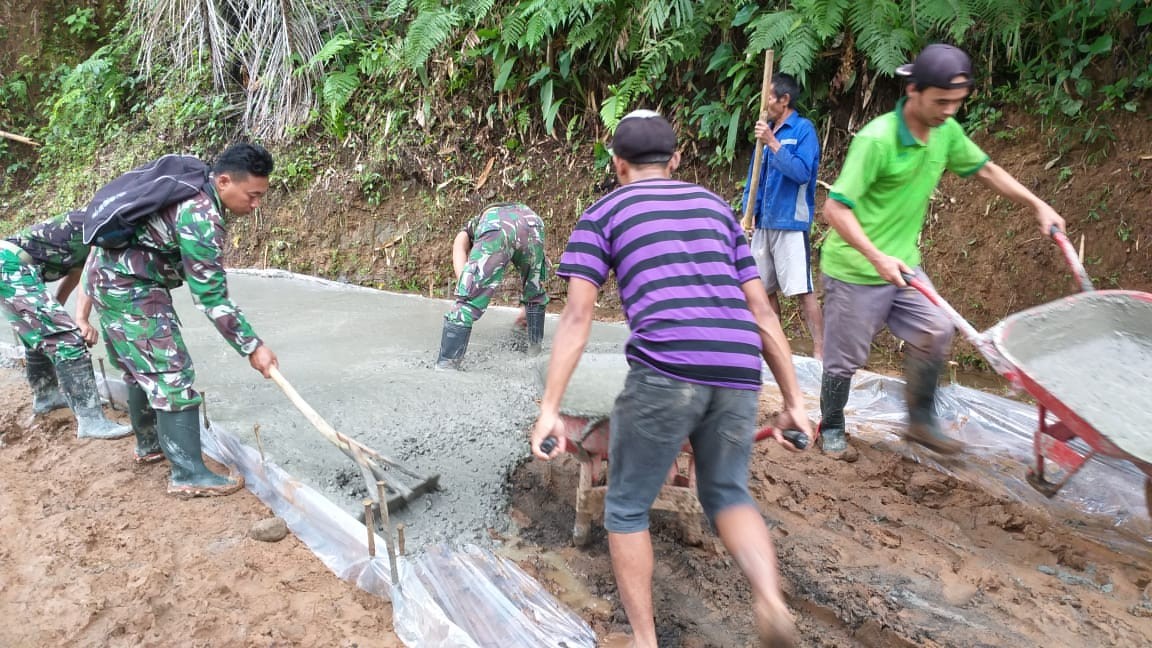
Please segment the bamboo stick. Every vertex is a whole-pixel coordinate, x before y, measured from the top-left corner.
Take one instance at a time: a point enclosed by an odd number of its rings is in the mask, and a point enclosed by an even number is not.
[[[393,542],[393,530],[390,518],[386,495],[386,485],[384,481],[378,481],[376,482],[381,515],[381,524],[384,535],[389,562],[391,582],[394,587],[399,585],[399,581],[396,554]]]
[[[368,551],[370,558],[375,556],[375,529],[374,518],[372,508],[372,500],[366,497],[363,501],[365,516],[365,526],[367,530],[367,539]]]
[[[0,130],[0,137],[35,147],[41,146],[41,144],[29,138],[16,134]]]

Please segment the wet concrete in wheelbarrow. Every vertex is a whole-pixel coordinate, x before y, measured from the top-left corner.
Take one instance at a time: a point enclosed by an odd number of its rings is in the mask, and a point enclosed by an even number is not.
[[[1010,360],[1060,402],[1122,450],[1138,460],[1152,464],[1152,404],[1148,401],[1152,390],[1152,296],[1115,290],[1075,296],[1015,314],[1002,324],[1004,334],[998,345],[1008,353]]]

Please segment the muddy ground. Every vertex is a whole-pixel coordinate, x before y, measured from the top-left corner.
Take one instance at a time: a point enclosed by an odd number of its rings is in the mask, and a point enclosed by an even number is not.
[[[250,526],[270,513],[246,491],[232,497],[181,502],[165,496],[166,465],[139,467],[128,462],[132,440],[78,441],[67,411],[34,420],[19,372],[4,368],[0,378],[0,614],[28,622],[0,624],[0,646],[148,646],[400,646],[391,629],[391,606],[338,580],[292,536],[270,545],[246,537]],[[1145,646],[1152,633],[1152,551],[1124,554],[1085,537],[1083,529],[1103,524],[1099,518],[1056,518],[1046,509],[1009,500],[906,459],[891,444],[854,442],[862,455],[854,465],[833,461],[817,453],[789,454],[769,443],[761,445],[752,465],[752,489],[775,534],[788,598],[797,615],[804,646]],[[625,630],[602,529],[595,525],[590,546],[576,549],[571,542],[576,463],[568,456],[554,465],[526,462],[514,474],[509,515],[518,531],[501,549],[592,624],[600,636]],[[657,515],[653,526],[658,557],[655,588],[662,647],[752,646],[749,594],[741,575],[714,541],[687,547],[679,521]],[[773,393],[765,390],[764,416],[777,405]]]
[[[130,459],[134,440],[96,441],[76,439],[73,417],[67,409],[33,419],[29,393],[18,370],[0,368],[0,619],[0,646],[15,648],[54,646],[377,646],[392,648],[403,646],[392,632],[391,604],[339,580],[292,535],[274,544],[248,538],[250,526],[271,514],[248,490],[225,498],[180,501],[166,496],[167,463],[136,467]]]
[[[964,483],[904,458],[888,442],[869,445],[853,439],[861,457],[852,465],[811,452],[795,456],[767,442],[760,445],[751,467],[751,488],[774,532],[789,602],[796,612],[804,646],[835,647],[864,646],[1147,646],[1152,633],[1152,547],[1140,555],[1120,553],[1078,534],[1077,529],[1108,523],[1099,519],[1055,518],[1048,510],[991,495],[977,483]],[[658,630],[666,647],[737,647],[754,645],[749,591],[737,568],[713,542],[695,549],[682,544],[683,528],[673,517],[655,517],[653,526],[658,565],[654,581]],[[557,573],[554,560],[536,560],[534,572],[561,596],[577,606],[600,633],[624,630],[603,529],[595,525],[591,544],[582,550],[570,546],[577,464],[569,455],[552,467],[528,462],[515,474],[511,516],[522,527],[516,555],[529,555],[538,549],[558,553],[577,577],[575,584]],[[766,389],[763,412],[777,405]]]

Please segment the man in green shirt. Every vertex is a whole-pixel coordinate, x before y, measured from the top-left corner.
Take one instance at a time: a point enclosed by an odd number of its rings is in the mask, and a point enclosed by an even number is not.
[[[905,438],[941,453],[957,453],[962,444],[940,432],[934,409],[938,379],[952,339],[953,325],[945,314],[904,281],[903,274],[915,275],[926,281],[917,244],[931,195],[946,169],[962,177],[972,177],[1005,198],[1031,209],[1046,236],[1054,225],[1063,231],[1064,219],[988,158],[953,118],[974,84],[970,59],[960,48],[936,43],[925,48],[912,64],[901,66],[896,73],[907,78],[906,94],[892,111],[863,126],[852,141],[843,168],[825,204],[823,215],[833,230],[822,248],[821,263],[825,288],[825,330],[820,433],[825,452],[850,461],[857,455],[846,443],[844,413],[853,373],[866,362],[873,337],[884,324],[907,344],[905,355],[906,400],[910,414]]]

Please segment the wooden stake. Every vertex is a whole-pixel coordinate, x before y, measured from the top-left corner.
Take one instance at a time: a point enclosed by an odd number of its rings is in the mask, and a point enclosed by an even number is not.
[[[397,538],[397,551],[398,555],[405,555],[405,534],[404,536],[405,526],[403,523],[399,523],[396,528]]]
[[[1082,234],[1080,239],[1079,246],[1078,257],[1081,264],[1083,264],[1084,260],[1084,252],[1085,236],[1086,235]]]
[[[364,498],[363,503],[365,514],[365,524],[367,531],[368,552],[370,557],[375,557],[375,529],[374,518],[372,508],[372,500],[369,498]]]
[[[748,194],[748,198],[741,223],[742,227],[747,231],[751,231],[755,225],[753,215],[762,163],[763,149],[764,145],[757,138],[755,146],[753,165]],[[771,48],[765,52],[765,61],[762,85],[759,120],[766,119],[767,104],[771,90],[771,81],[773,74],[774,52]]]
[[[257,443],[259,453],[260,455],[262,465],[265,463],[265,455],[261,439],[259,434],[260,426],[259,424],[255,424],[253,430],[253,434]]]
[[[384,481],[376,481],[379,505],[381,513],[382,529],[385,535],[386,548],[388,556],[389,562],[391,580],[392,586],[398,586],[399,582],[398,573],[397,562],[393,540],[393,530],[390,519],[390,514],[386,497],[386,485]]]

